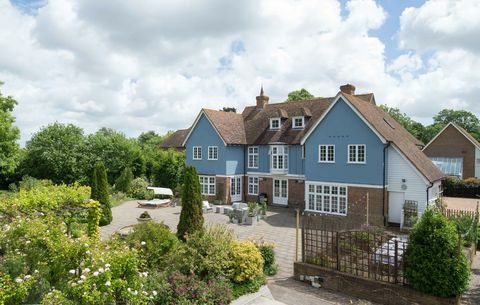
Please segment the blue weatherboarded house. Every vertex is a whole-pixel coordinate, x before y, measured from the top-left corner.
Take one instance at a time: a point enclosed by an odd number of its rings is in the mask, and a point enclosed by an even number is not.
[[[403,210],[406,203],[417,208],[418,213],[422,213],[428,204],[438,197],[443,175],[421,150],[421,143],[392,118],[377,106],[373,94],[355,94],[355,86],[348,84],[340,87],[340,92],[334,97],[284,103],[269,104],[269,98],[261,91],[254,106],[246,107],[241,114],[206,109],[202,109],[190,129],[177,131],[164,143],[164,147],[185,147],[187,164],[195,166],[199,174],[202,193],[211,200],[219,200],[224,202],[255,201],[260,194],[266,195],[270,204],[297,207],[310,212],[320,213],[337,220],[384,225],[388,223],[403,224]]]

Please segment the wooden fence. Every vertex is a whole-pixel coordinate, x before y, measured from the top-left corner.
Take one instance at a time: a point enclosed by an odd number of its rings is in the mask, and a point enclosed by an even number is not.
[[[403,236],[396,236],[385,233],[382,229],[362,227],[351,225],[332,225],[318,222],[313,216],[302,216],[302,258],[303,262],[378,281],[405,285],[403,255],[407,247],[407,239]]]

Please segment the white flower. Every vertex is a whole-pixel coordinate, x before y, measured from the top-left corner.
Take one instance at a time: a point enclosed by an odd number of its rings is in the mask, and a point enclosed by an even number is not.
[[[87,255],[91,254],[90,250],[88,250],[85,252]]]
[[[107,263],[105,265],[106,268],[109,268],[111,265]]]
[[[138,291],[136,290],[132,293],[135,295],[139,294],[138,293]]]
[[[19,278],[17,278],[16,277],[15,282],[19,283],[23,282],[23,279]]]
[[[74,274],[77,272],[73,269],[72,269],[70,270],[69,271],[70,274]]]
[[[85,268],[83,272],[86,273],[90,272],[90,270],[87,266],[87,268]]]
[[[148,272],[142,272],[142,274],[145,278],[146,277],[148,276]]]
[[[40,272],[36,269],[35,268],[34,273],[38,273]]]
[[[27,275],[26,274],[25,279],[30,279],[31,277],[31,275]]]
[[[141,244],[143,246],[147,243],[144,241],[142,241]]]
[[[80,279],[85,280],[86,278],[83,274],[82,276],[81,274]]]
[[[128,286],[127,291],[130,292],[131,290],[130,286],[129,288]]]
[[[155,297],[157,294],[158,293],[154,290],[153,289],[152,293]]]
[[[99,270],[97,270],[101,273],[105,272],[104,271],[104,269],[103,268],[99,268]]]
[[[93,276],[98,276],[99,274],[99,272],[95,271],[93,274]]]
[[[83,282],[83,280],[78,280],[77,282],[78,284],[82,284]]]
[[[110,281],[106,281],[105,285],[107,286],[111,286],[111,282]]]
[[[29,244],[31,242],[28,240],[27,239],[26,244]]]

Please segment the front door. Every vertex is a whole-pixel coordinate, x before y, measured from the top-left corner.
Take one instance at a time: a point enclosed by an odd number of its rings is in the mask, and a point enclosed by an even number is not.
[[[238,202],[242,200],[242,177],[231,177],[230,184],[230,190],[231,202]]]
[[[286,205],[288,204],[288,180],[286,179],[273,179],[273,204]]]
[[[404,192],[396,192],[390,191],[389,193],[388,204],[388,222],[400,224],[401,220],[401,215],[403,207],[405,200],[405,196]]]

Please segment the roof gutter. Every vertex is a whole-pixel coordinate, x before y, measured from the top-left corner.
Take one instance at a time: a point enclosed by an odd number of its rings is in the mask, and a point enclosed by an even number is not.
[[[426,203],[428,207],[429,199],[429,190],[433,187],[434,183],[432,182],[429,183],[431,184],[427,187],[426,192],[426,196],[427,200]]]
[[[387,163],[386,162],[386,152],[388,148],[391,144],[391,141],[387,140],[387,142],[384,147],[383,150],[383,180],[382,199],[382,203],[383,201],[382,207],[384,222],[384,226],[387,226],[388,218],[386,214],[386,198],[385,194],[386,178]]]

